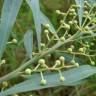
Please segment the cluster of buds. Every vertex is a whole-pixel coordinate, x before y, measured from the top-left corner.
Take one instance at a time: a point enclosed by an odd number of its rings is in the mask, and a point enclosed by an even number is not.
[[[90,51],[87,55],[87,49],[90,50],[90,45],[96,45],[91,42],[90,44],[86,43],[85,45],[85,41],[87,41],[87,38],[84,42],[84,40],[80,38],[82,37],[83,39],[83,37],[88,35],[88,36],[92,35],[93,30],[92,32],[91,27],[93,26],[93,22],[92,25],[90,21],[88,21],[90,16],[90,14],[89,10],[85,10],[84,13],[83,17],[82,17],[84,22],[83,22],[82,26],[79,26],[79,23],[77,19],[77,15],[76,11],[78,7],[79,8],[81,7],[77,5],[72,5],[70,9],[69,8],[68,13],[64,13],[59,10],[56,10],[56,13],[65,17],[65,18],[60,20],[60,27],[58,29],[56,35],[57,33],[58,37],[61,37],[57,40],[61,41],[60,44],[65,44],[65,41],[68,40],[69,40],[68,43],[69,41],[71,42],[67,45],[66,43],[66,47],[64,46],[60,49],[64,49],[63,52],[67,52],[68,54],[72,54],[74,58],[71,60],[70,65],[67,65],[66,61],[65,63],[65,59],[64,56],[60,56],[57,60],[56,58],[55,64],[50,67],[46,65],[45,59],[39,59],[38,62],[37,66],[33,69],[35,73],[36,72],[40,72],[41,76],[40,84],[42,85],[46,85],[47,84],[47,80],[44,78],[43,73],[45,71],[50,71],[48,72],[54,71],[58,71],[59,73],[59,78],[60,76],[59,80],[62,82],[64,82],[66,78],[63,76],[61,70],[65,68],[78,67],[81,65],[76,61],[75,60],[75,55],[86,56],[89,58],[90,58],[90,53],[91,53]],[[49,28],[52,27],[48,24],[46,24],[45,27],[44,32],[47,38],[48,42],[49,45],[51,45],[51,43],[48,41],[52,41],[53,40],[52,44],[54,43],[55,43],[54,35],[52,38],[48,38],[51,37]],[[25,71],[25,73],[29,75],[33,72],[32,69],[28,68]],[[48,45],[47,47],[45,42],[43,43],[41,43],[41,47],[44,48],[49,49],[49,47]],[[90,59],[90,61],[91,65],[95,65],[95,62],[94,61]],[[63,31],[65,32],[63,35],[63,32],[59,35],[58,31]],[[87,1],[85,1],[85,3],[88,8],[89,4]],[[17,42],[16,40],[12,40],[12,42],[16,43]],[[48,50],[49,54],[51,53]],[[90,32],[92,34],[89,34]],[[77,45],[77,46],[74,45],[78,44]],[[53,47],[52,47],[53,49],[55,48]],[[61,52],[61,50],[58,51]],[[72,17],[71,19],[69,18]],[[74,34],[77,33],[79,34]],[[73,33],[71,32],[75,32]],[[86,34],[87,32],[88,34]],[[67,37],[66,35],[67,33]],[[71,43],[71,47],[70,45]],[[49,59],[48,57],[47,59]],[[78,37],[75,37],[76,36]],[[56,48],[56,45],[55,46]]]
[[[78,21],[76,20],[71,20],[73,21],[69,21],[69,25],[74,25],[72,24],[77,25],[78,23]]]
[[[47,71],[50,70],[51,73],[51,69],[52,71],[58,71],[59,72],[60,77],[59,79],[61,82],[64,82],[65,81],[65,77],[62,75],[61,69],[66,68],[68,66],[69,68],[72,67],[72,65],[67,65],[65,64],[65,59],[64,56],[61,56],[59,57],[60,58],[55,61],[55,64],[52,67],[49,67],[45,64],[45,59],[40,59],[38,60],[38,65],[35,67],[35,71],[34,72],[37,71],[37,72],[40,72],[41,75],[40,85],[43,85],[43,86],[47,84],[47,80],[44,78],[43,73],[44,71]],[[73,67],[79,67],[79,64],[74,61],[73,59],[71,62],[73,64]],[[30,74],[33,71],[29,69],[26,70],[26,72]],[[42,68],[40,66],[42,66],[42,65],[46,67],[43,67],[43,71]],[[40,68],[42,69],[40,70]],[[59,69],[59,68],[61,68]],[[39,69],[39,71],[38,70]],[[44,69],[46,69],[44,70]],[[73,46],[72,46],[73,47]],[[47,67],[46,66],[47,66]],[[39,68],[40,67],[40,68]],[[27,72],[28,71],[28,72]]]

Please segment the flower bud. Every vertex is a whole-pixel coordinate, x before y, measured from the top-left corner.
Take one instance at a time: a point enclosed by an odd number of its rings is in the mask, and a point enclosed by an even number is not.
[[[16,44],[18,42],[16,41],[18,40],[14,39],[11,41]]]
[[[89,14],[88,11],[84,11],[84,15],[88,15]]]
[[[91,65],[95,65],[95,62],[93,61],[91,61]]]
[[[85,46],[88,48],[90,48],[90,45],[88,44]]]
[[[61,63],[60,60],[56,60],[55,64],[56,63],[58,65],[62,64]]]
[[[47,34],[49,33],[49,30],[44,30],[44,33]]]
[[[43,43],[41,43],[41,47],[45,47],[45,44]]]
[[[72,15],[75,16],[78,14],[75,12],[74,11]]]
[[[87,27],[86,25],[85,30],[88,31],[89,29],[88,25]]]
[[[48,29],[50,26],[51,25],[47,24],[44,26]]]
[[[88,2],[89,1],[85,0],[84,3],[87,4]]]
[[[73,51],[72,48],[68,48],[67,51],[71,53]]]
[[[93,46],[95,45],[92,41],[90,45]]]
[[[38,64],[45,64],[45,60],[44,59],[40,59],[38,62]]]
[[[84,52],[84,48],[79,48],[80,53],[81,52]]]
[[[74,49],[75,48],[74,45],[71,45],[70,48]]]
[[[60,61],[63,61],[64,63],[65,59],[63,56],[61,56],[59,57]]]
[[[61,14],[60,10],[56,10],[56,14]]]
[[[60,80],[62,83],[65,79],[63,76],[60,76]]]
[[[4,64],[6,63],[6,60],[2,60],[1,63]]]
[[[66,24],[64,24],[64,28],[67,30],[71,29],[70,28],[70,25]]]
[[[30,75],[32,71],[31,69],[27,68],[25,71],[26,74]]]
[[[75,66],[78,67],[79,67],[79,64],[78,63],[74,63]]]
[[[59,21],[61,22],[59,23],[64,24],[64,21],[62,20]]]
[[[60,37],[60,41],[63,42],[65,41],[65,37]]]
[[[40,82],[41,85],[46,85],[47,81],[44,79],[43,78]]]
[[[80,8],[80,5],[72,5],[73,8]]]
[[[74,20],[73,23],[76,24],[78,23],[77,20]]]
[[[7,87],[8,86],[8,82],[6,81],[5,80],[2,84],[3,87]]]
[[[75,13],[75,9],[73,8],[69,10],[69,11],[73,13],[74,11]]]
[[[74,23],[71,21],[69,21],[69,24],[72,25]]]
[[[71,63],[74,64],[76,63],[75,60],[71,60]]]

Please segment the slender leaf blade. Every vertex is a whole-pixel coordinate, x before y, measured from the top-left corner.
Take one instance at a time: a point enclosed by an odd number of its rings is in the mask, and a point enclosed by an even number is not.
[[[31,60],[32,58],[32,51],[33,47],[32,49],[33,43],[32,31],[30,30],[29,30],[25,33],[24,38],[24,44],[27,52],[27,56],[28,55]]]
[[[75,0],[77,5],[81,6],[80,7],[78,10],[79,21],[80,27],[82,24],[82,20],[84,9],[83,10],[84,6],[84,0]]]
[[[4,3],[1,15],[0,30],[0,60],[4,52],[6,45],[7,42],[11,32],[13,26],[16,20],[17,15],[19,11],[20,7],[22,3],[22,0],[4,0]]]
[[[39,50],[40,50],[41,36],[41,28],[40,15],[40,9],[39,0],[26,0],[33,13],[33,14],[35,25],[37,35],[38,45]]]
[[[41,80],[40,74],[35,74],[29,77],[29,79],[23,82],[12,87],[7,90],[4,90],[6,91],[0,93],[0,95],[4,96],[9,95],[16,93],[25,92],[35,90],[46,88],[51,87],[60,86],[62,85],[69,86],[73,83],[74,85],[74,83],[89,77],[90,76],[94,74],[96,74],[96,68],[88,65],[82,65],[84,66],[80,66],[79,68],[74,68],[66,71],[62,71],[62,75],[65,77],[65,81],[64,82],[60,82],[59,79],[59,74],[55,72],[56,73],[50,73],[52,74],[48,73],[44,74],[44,78],[47,80],[47,84],[45,86],[41,86],[40,84],[40,80]]]

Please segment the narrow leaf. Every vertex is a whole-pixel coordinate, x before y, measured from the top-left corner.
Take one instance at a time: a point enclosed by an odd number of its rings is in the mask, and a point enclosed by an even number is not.
[[[32,32],[33,31],[29,30],[25,33],[24,38],[24,43],[27,53],[27,54],[31,60],[32,58],[32,51],[33,41]]]
[[[80,27],[82,24],[82,20],[84,9],[83,10],[84,4],[84,0],[75,0],[77,5],[81,6],[80,7],[78,10],[79,21]]]
[[[33,13],[33,14],[35,25],[37,35],[38,45],[38,46],[40,50],[41,37],[41,26],[40,17],[41,19],[40,14],[40,9],[39,0],[26,0]]]
[[[0,60],[4,52],[6,45],[7,42],[11,32],[13,26],[16,20],[16,16],[17,16],[19,10],[22,3],[22,0],[4,0],[4,3],[1,15],[0,28]]]
[[[88,65],[82,65],[84,66],[80,66],[79,68],[74,68],[66,71],[62,71],[62,75],[65,77],[65,81],[64,82],[60,82],[59,79],[59,74],[55,72],[53,73],[48,73],[44,74],[44,78],[47,80],[47,84],[45,86],[41,86],[40,84],[40,80],[41,80],[40,74],[35,74],[29,77],[29,79],[23,82],[12,87],[7,90],[4,91],[0,93],[0,96],[4,96],[9,95],[16,93],[25,92],[35,90],[46,88],[51,87],[60,86],[62,85],[69,86],[73,83],[74,85],[74,83],[84,79],[89,77],[90,76],[94,74],[96,74],[96,68],[94,67],[92,67]]]
[[[56,33],[56,31],[52,24],[48,18],[48,17],[43,14],[40,10],[39,0],[26,0],[31,9],[32,10],[35,23],[36,30],[37,34],[38,44],[40,50],[41,35],[41,24],[45,25],[48,24],[49,24],[50,28],[49,26],[49,29],[53,34],[55,34],[56,37],[58,37]]]

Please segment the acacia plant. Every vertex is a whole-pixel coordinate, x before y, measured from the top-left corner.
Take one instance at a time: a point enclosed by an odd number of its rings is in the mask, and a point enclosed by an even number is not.
[[[61,85],[68,86],[74,86],[86,82],[88,77],[96,73],[95,61],[96,57],[96,32],[96,1],[94,0],[75,0],[76,3],[71,5],[67,12],[59,11],[61,10],[56,10],[56,13],[58,17],[60,17],[58,26],[59,25],[57,29],[55,29],[50,21],[44,14],[40,9],[40,6],[39,1],[41,0],[26,0],[26,2],[32,11],[36,31],[37,41],[34,35],[34,31],[31,30],[33,29],[28,29],[28,31],[26,32],[22,41],[17,41],[17,39],[16,38],[10,39],[12,32],[13,25],[15,24],[16,18],[20,8],[23,1],[24,0],[4,0],[4,2],[1,14],[0,29],[0,60],[1,58],[0,65],[1,69],[2,67],[5,63],[7,63],[6,59],[4,59],[4,55],[6,57],[5,48],[13,44],[18,44],[15,46],[19,46],[19,44],[24,45],[24,47],[26,51],[26,56],[21,65],[16,69],[2,77],[0,75],[0,84],[3,84],[2,89],[0,96],[4,96],[22,92],[26,92],[50,87],[61,86]],[[10,88],[6,88],[7,85],[8,87],[8,81],[12,79],[15,80],[12,78],[16,78],[20,76],[19,78],[24,78],[24,80],[18,84],[16,84]]]

